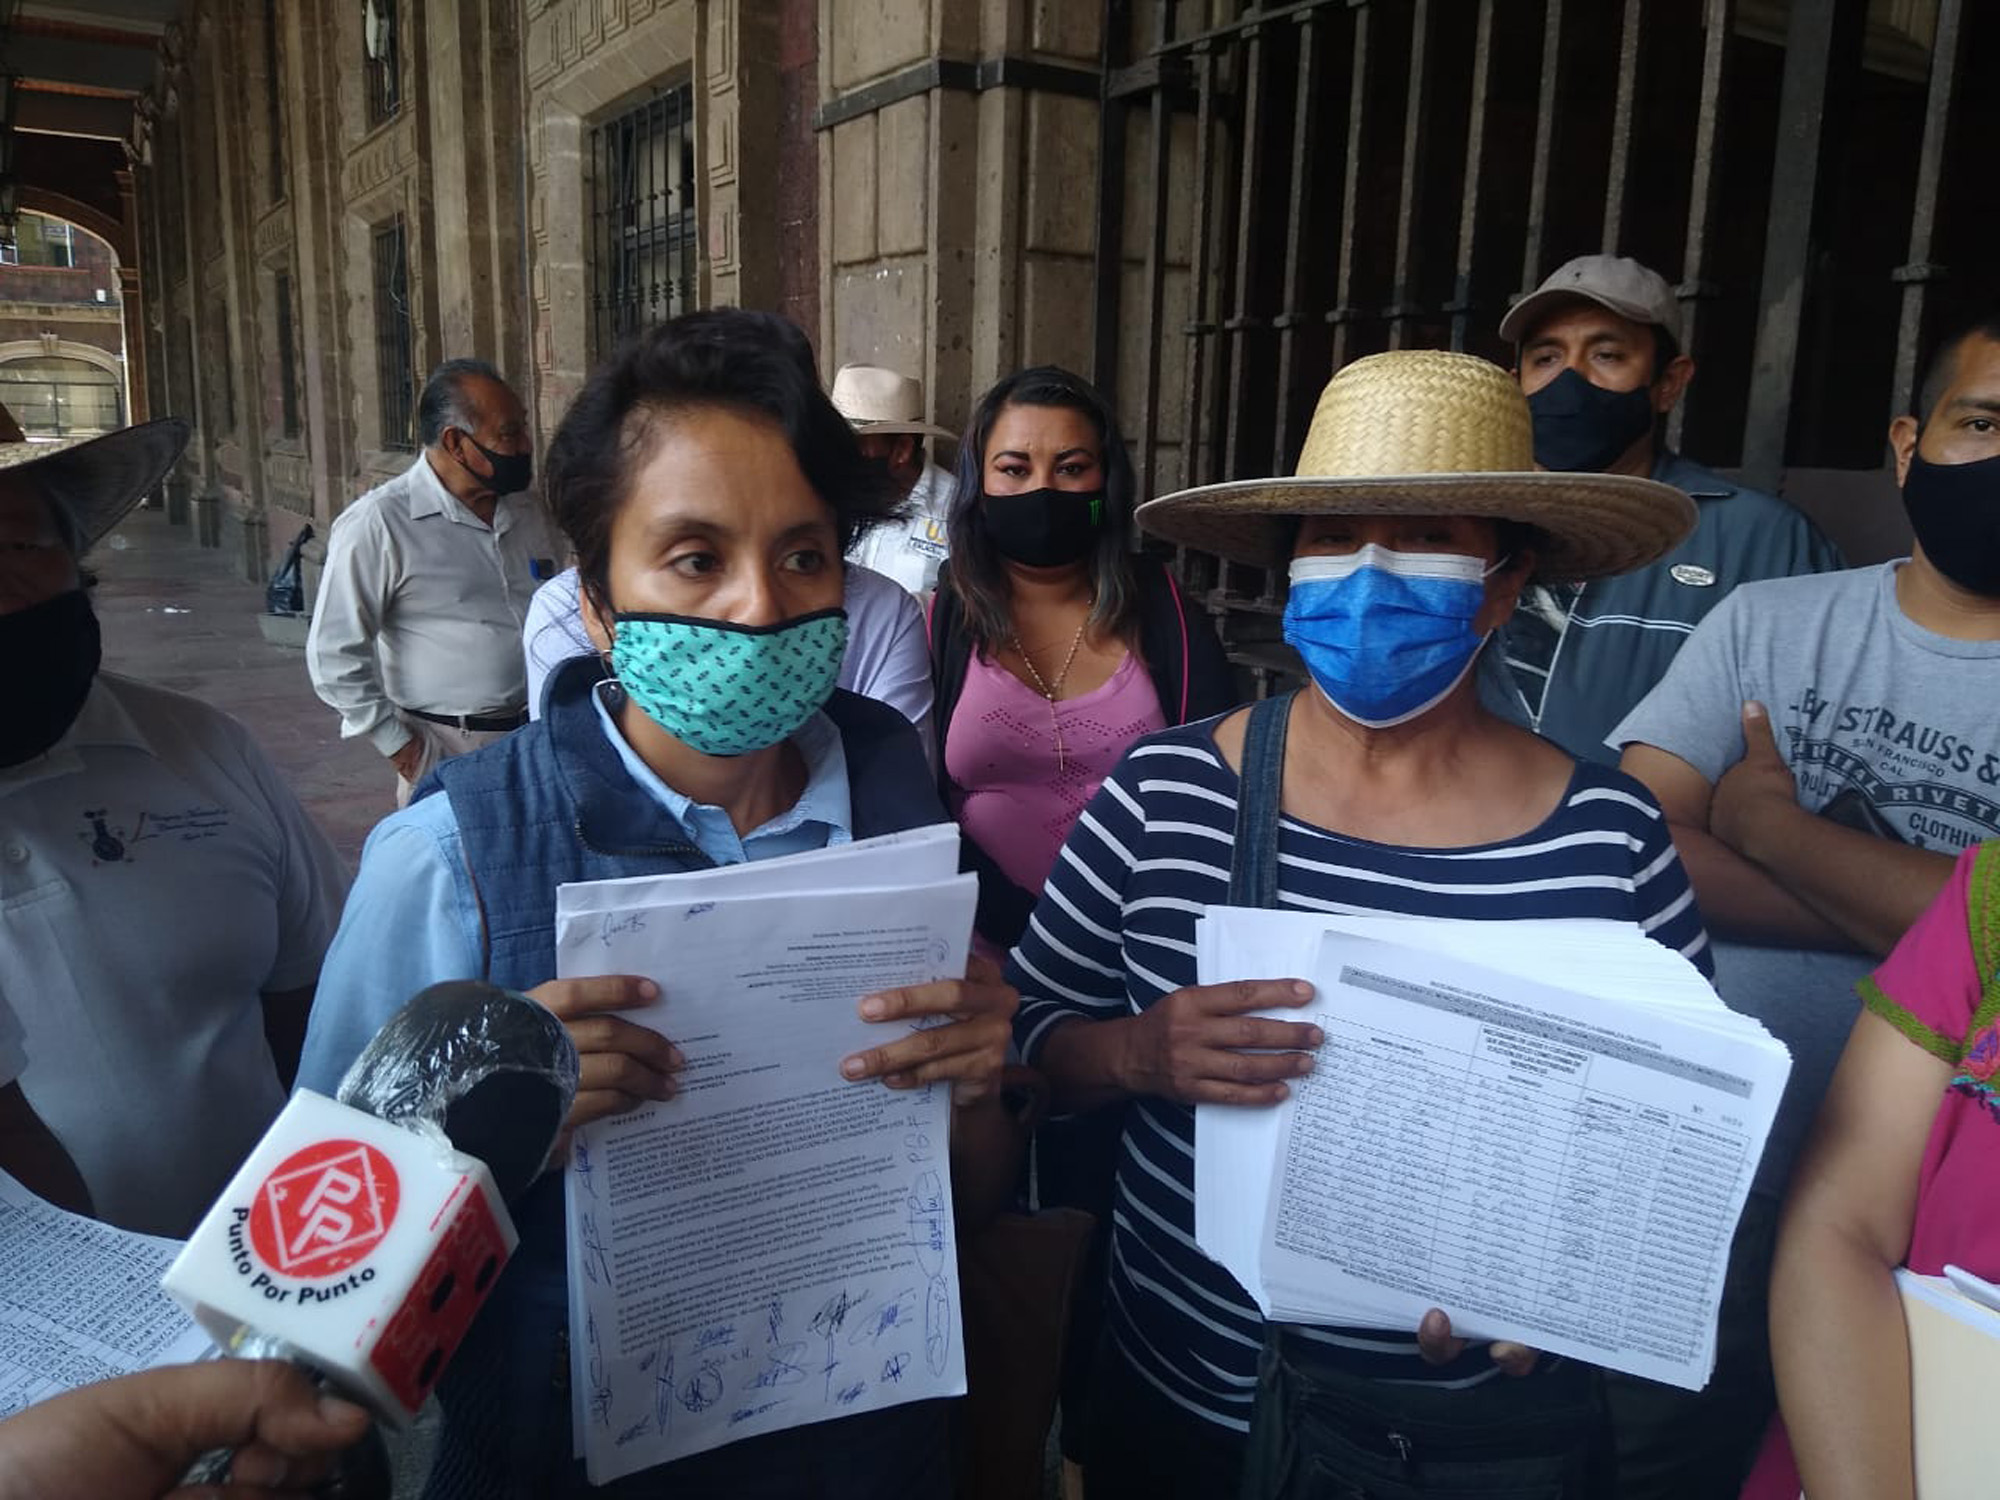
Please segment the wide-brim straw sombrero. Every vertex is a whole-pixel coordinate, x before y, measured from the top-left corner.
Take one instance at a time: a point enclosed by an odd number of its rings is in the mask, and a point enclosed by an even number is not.
[[[192,431],[188,423],[175,417],[136,425],[93,438],[32,442],[0,442],[0,470],[14,471],[32,479],[73,517],[84,549],[88,550],[160,484],[186,447]]]
[[[1549,580],[1581,580],[1626,572],[1659,559],[1693,532],[1696,508],[1683,492],[1654,480],[1594,473],[1557,473],[1534,470],[1530,410],[1513,377],[1485,359],[1441,351],[1408,351],[1369,356],[1339,370],[1321,395],[1294,476],[1214,483],[1157,497],[1139,506],[1136,519],[1147,531],[1170,541],[1250,565],[1278,569],[1286,564],[1296,518],[1312,515],[1469,515],[1523,522],[1541,532],[1536,575]]]

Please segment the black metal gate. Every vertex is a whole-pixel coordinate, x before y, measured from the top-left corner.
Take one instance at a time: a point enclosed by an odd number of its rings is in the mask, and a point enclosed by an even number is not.
[[[2000,91],[1969,88],[1982,62],[2000,61],[2000,5],[1951,0],[1108,0],[1096,313],[1098,373],[1133,419],[1136,462],[1158,484],[1290,472],[1324,379],[1348,360],[1386,348],[1451,347],[1512,363],[1496,327],[1508,303],[1568,257],[1602,250],[1637,256],[1676,282],[1698,375],[1669,435],[1697,458],[1787,493],[1814,512],[1812,474],[1881,468],[1886,422],[1911,399],[1919,359],[1942,325],[1990,306],[1989,263],[2000,209],[1974,154],[2000,121]],[[1192,205],[1185,323],[1166,327],[1169,202]],[[1209,560],[1183,559],[1222,610],[1270,609],[1272,580],[1224,577]],[[1156,330],[1146,358],[1118,360],[1122,322]],[[1163,343],[1184,340],[1184,375],[1163,380]],[[1127,183],[1140,183],[1159,213],[1126,214]]]

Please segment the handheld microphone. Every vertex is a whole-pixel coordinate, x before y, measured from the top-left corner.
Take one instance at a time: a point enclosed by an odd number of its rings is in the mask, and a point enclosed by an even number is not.
[[[535,1181],[576,1095],[579,1059],[560,1021],[529,998],[479,981],[453,981],[423,990],[383,1026],[350,1068],[333,1099],[301,1089],[287,1104],[168,1270],[161,1285],[231,1355],[290,1358],[397,1429],[420,1410],[514,1248],[517,1236],[505,1205]]]

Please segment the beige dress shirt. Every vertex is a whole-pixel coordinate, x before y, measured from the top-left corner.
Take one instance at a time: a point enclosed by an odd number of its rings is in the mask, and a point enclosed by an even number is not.
[[[413,737],[397,708],[449,715],[493,715],[519,712],[526,704],[525,671],[519,643],[530,600],[541,579],[553,576],[567,561],[568,547],[529,494],[501,497],[489,528],[446,489],[421,452],[407,471],[359,498],[334,520],[307,646],[309,672],[318,695],[341,714],[343,737],[367,736],[381,753],[391,756]]]

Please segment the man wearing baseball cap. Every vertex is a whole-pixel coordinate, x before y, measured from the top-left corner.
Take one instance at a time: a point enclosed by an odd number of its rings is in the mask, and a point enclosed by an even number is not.
[[[1662,276],[1631,258],[1592,254],[1568,261],[1505,315],[1498,331],[1517,351],[1517,376],[1531,406],[1537,466],[1558,472],[1598,472],[1650,478],[1676,486],[1696,501],[1700,521],[1690,539],[1646,569],[1584,585],[1534,585],[1482,665],[1481,694],[1490,709],[1552,739],[1574,755],[1608,763],[1617,759],[1605,738],[1657,683],[1694,626],[1739,583],[1840,568],[1839,553],[1802,513],[1775,497],[1728,481],[1663,445],[1663,423],[1696,374],[1694,362],[1681,348],[1681,307]]]
[[[935,589],[939,567],[947,556],[946,519],[954,487],[952,475],[929,459],[924,447],[927,436],[955,442],[954,434],[925,420],[923,383],[884,367],[850,363],[839,368],[828,394],[833,404],[853,426],[864,454],[883,464],[908,499],[907,519],[871,528],[848,551],[848,560],[889,577],[920,598]]]

